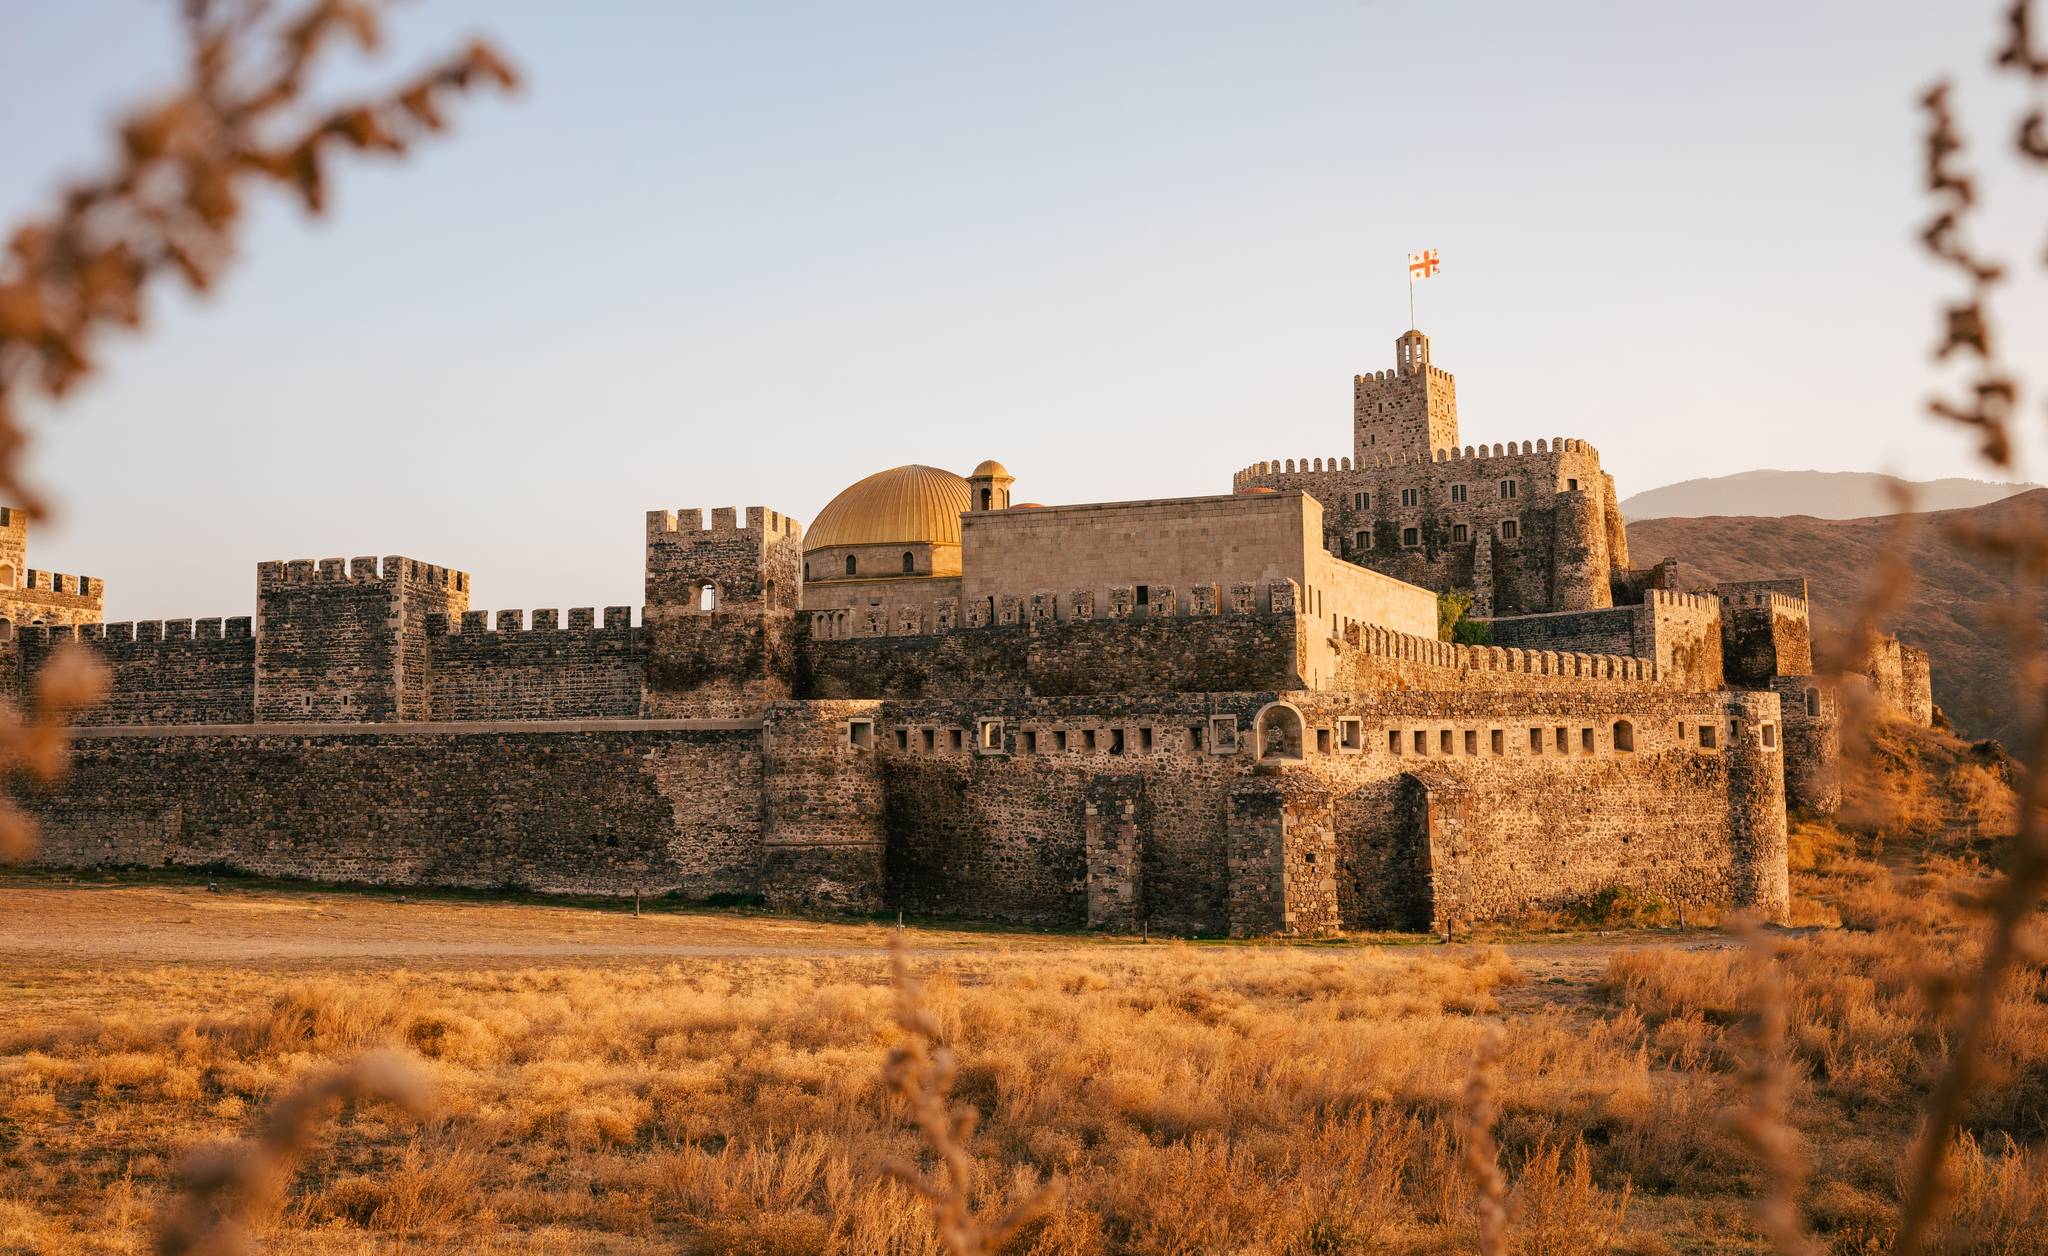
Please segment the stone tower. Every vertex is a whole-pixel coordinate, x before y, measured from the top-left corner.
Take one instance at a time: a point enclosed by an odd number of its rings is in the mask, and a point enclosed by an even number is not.
[[[1429,338],[1412,328],[1396,340],[1396,364],[1393,370],[1354,377],[1354,453],[1359,464],[1367,465],[1385,458],[1405,461],[1417,456],[1428,462],[1436,451],[1457,447],[1459,439],[1454,378],[1431,364]]]
[[[18,585],[26,568],[26,557],[28,518],[26,512],[17,508],[0,507],[0,588],[13,588]]]
[[[795,619],[802,595],[802,529],[793,517],[752,505],[741,516],[733,507],[713,509],[708,529],[701,509],[647,512],[644,625],[648,640],[644,714],[659,717],[757,717],[766,702],[789,697],[795,664]]]
[[[259,722],[349,723],[424,720],[429,714],[427,621],[435,615],[458,616],[468,608],[469,574],[399,556],[365,556],[347,560],[336,558],[258,564],[254,712]]]

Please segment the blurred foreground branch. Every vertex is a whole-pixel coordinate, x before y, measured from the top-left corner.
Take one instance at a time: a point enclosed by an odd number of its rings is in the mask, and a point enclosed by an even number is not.
[[[905,1103],[912,1118],[939,1162],[937,1175],[929,1177],[916,1166],[899,1161],[888,1161],[882,1168],[929,1201],[942,1244],[952,1256],[994,1256],[1025,1226],[1047,1212],[1057,1200],[1057,1183],[1044,1184],[992,1223],[975,1214],[972,1201],[973,1163],[967,1148],[980,1118],[976,1108],[947,1102],[957,1066],[952,1051],[941,1043],[938,1019],[922,1005],[922,985],[910,971],[907,949],[900,930],[892,937],[891,955],[897,1024],[907,1034],[904,1042],[890,1051],[882,1073],[888,1089]]]
[[[1989,921],[1981,962],[1962,981],[1963,1003],[1950,1027],[1949,1065],[1936,1083],[1910,1164],[1895,1251],[1905,1256],[1924,1250],[1941,1210],[1944,1170],[1998,1010],[1999,998],[2016,964],[2029,960],[2030,933],[2048,878],[2048,834],[2044,834],[2043,809],[2048,800],[2048,710],[2042,707],[2040,689],[2028,682],[2041,676],[2037,626],[2042,572],[2048,569],[2048,542],[2032,530],[2017,526],[1958,534],[1960,543],[2011,561],[2016,591],[2009,618],[2018,682],[2030,689],[2034,713],[2024,748],[2017,829],[2002,878],[1995,882],[1982,904]],[[1950,106],[1951,84],[1943,80],[1924,93],[1926,185],[1938,208],[1921,235],[1930,254],[1962,276],[1967,292],[1946,310],[1944,333],[1933,354],[1938,362],[1959,355],[1972,362],[1966,401],[1935,399],[1929,407],[1937,417],[1974,429],[1983,460],[2004,470],[2015,462],[2010,423],[2021,402],[2020,382],[2000,362],[1988,296],[2006,277],[2004,265],[1979,255],[1965,240],[1965,228],[1979,206],[1976,179],[1957,164],[1965,144]],[[2011,0],[2005,16],[2006,39],[1992,57],[1995,69],[2020,76],[2032,87],[2036,99],[2015,130],[2012,150],[2023,163],[2048,166],[2048,108],[2039,99],[2048,82],[2048,57],[2035,46],[2033,0]]]
[[[378,1051],[309,1081],[277,1101],[252,1137],[236,1145],[208,1147],[192,1155],[181,1169],[182,1190],[169,1205],[159,1225],[156,1246],[158,1256],[238,1256],[251,1250],[245,1221],[272,1206],[281,1195],[293,1165],[329,1111],[350,1103],[391,1102],[416,1118],[429,1113],[429,1090],[423,1075],[400,1055]]]
[[[426,133],[444,128],[447,98],[483,86],[512,89],[517,75],[490,45],[476,42],[377,98],[318,110],[304,104],[320,56],[340,40],[374,51],[382,38],[384,0],[321,0],[283,14],[268,0],[187,0],[188,81],[166,99],[133,112],[119,127],[119,151],[111,170],[65,189],[51,212],[15,228],[0,255],[0,498],[36,516],[48,514],[47,502],[23,477],[23,403],[31,398],[59,401],[93,371],[98,344],[108,329],[141,325],[145,291],[167,273],[198,292],[208,289],[232,256],[249,184],[281,184],[315,214],[324,210],[329,166],[336,149],[402,155]],[[103,697],[108,672],[88,650],[73,645],[54,654],[35,681],[32,712],[25,723],[0,710],[0,764],[46,781],[63,772],[67,758],[64,716]],[[0,795],[0,861],[24,858],[33,844],[33,825],[13,803]]]

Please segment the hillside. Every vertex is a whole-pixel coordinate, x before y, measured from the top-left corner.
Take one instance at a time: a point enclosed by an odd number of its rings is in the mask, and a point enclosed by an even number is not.
[[[1628,520],[1716,516],[1780,517],[1796,513],[1826,520],[1852,519],[1893,514],[1897,509],[1888,489],[1902,483],[1912,490],[1915,510],[1930,512],[1966,509],[2023,493],[2039,486],[1952,478],[1927,481],[1903,481],[1895,477],[1865,472],[1757,470],[1733,475],[1695,479],[1636,493],[1618,504]]]
[[[1915,579],[1891,627],[1904,640],[1930,651],[1935,700],[1964,734],[2014,743],[2020,722],[2006,636],[1995,623],[1998,610],[2011,595],[2013,581],[2002,563],[1962,550],[1946,538],[1959,520],[1989,526],[2021,521],[2037,529],[2048,528],[2048,489],[2037,489],[1987,505],[1907,517],[1913,528],[1902,540],[1897,517],[1832,520],[1803,516],[1640,520],[1629,527],[1632,564],[1641,568],[1671,555],[1688,565],[1687,577],[1710,581],[1755,579],[1788,574],[1806,575],[1819,629],[1837,631],[1848,624],[1888,548],[1905,543]]]

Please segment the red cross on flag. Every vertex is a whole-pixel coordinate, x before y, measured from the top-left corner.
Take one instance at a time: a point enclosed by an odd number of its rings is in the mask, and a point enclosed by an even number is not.
[[[1439,255],[1437,250],[1429,249],[1419,253],[1408,254],[1408,264],[1411,280],[1424,279],[1435,275],[1440,269]]]

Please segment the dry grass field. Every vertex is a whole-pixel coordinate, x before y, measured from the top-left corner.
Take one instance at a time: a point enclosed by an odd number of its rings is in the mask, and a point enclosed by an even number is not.
[[[1512,1250],[1529,1253],[1766,1251],[1752,1214],[1769,1176],[1730,1119],[1751,1102],[1749,1010],[1771,971],[1789,1015],[1792,1121],[1807,1151],[1806,1218],[1840,1251],[1884,1249],[1916,1106],[1944,1059],[1929,983],[1970,960],[1973,943],[1953,894],[1982,884],[1973,835],[2010,799],[1963,747],[1925,734],[1890,743],[1914,765],[1864,793],[1888,805],[1857,834],[1801,825],[1794,857],[1806,928],[1774,932],[1775,966],[1721,932],[1515,935],[1473,945],[1247,945],[910,930],[926,999],[963,1064],[955,1095],[982,1112],[977,1181],[992,1206],[1056,1178],[1061,1200],[1012,1250],[1040,1252],[1299,1253],[1472,1251],[1476,1221],[1459,1117],[1480,1038],[1500,1030],[1497,1133],[1510,1190]],[[242,1136],[264,1105],[322,1067],[383,1045],[417,1056],[436,1093],[425,1122],[370,1105],[327,1123],[259,1233],[273,1252],[937,1252],[922,1202],[878,1169],[923,1150],[882,1086],[880,1064],[893,1041],[885,926],[450,900],[228,885],[76,884],[24,873],[0,882],[0,1252],[142,1253],[180,1157],[196,1145]],[[2031,1252],[2048,1243],[2048,987],[2033,967],[2005,1001],[1962,1151],[1946,1250]]]

